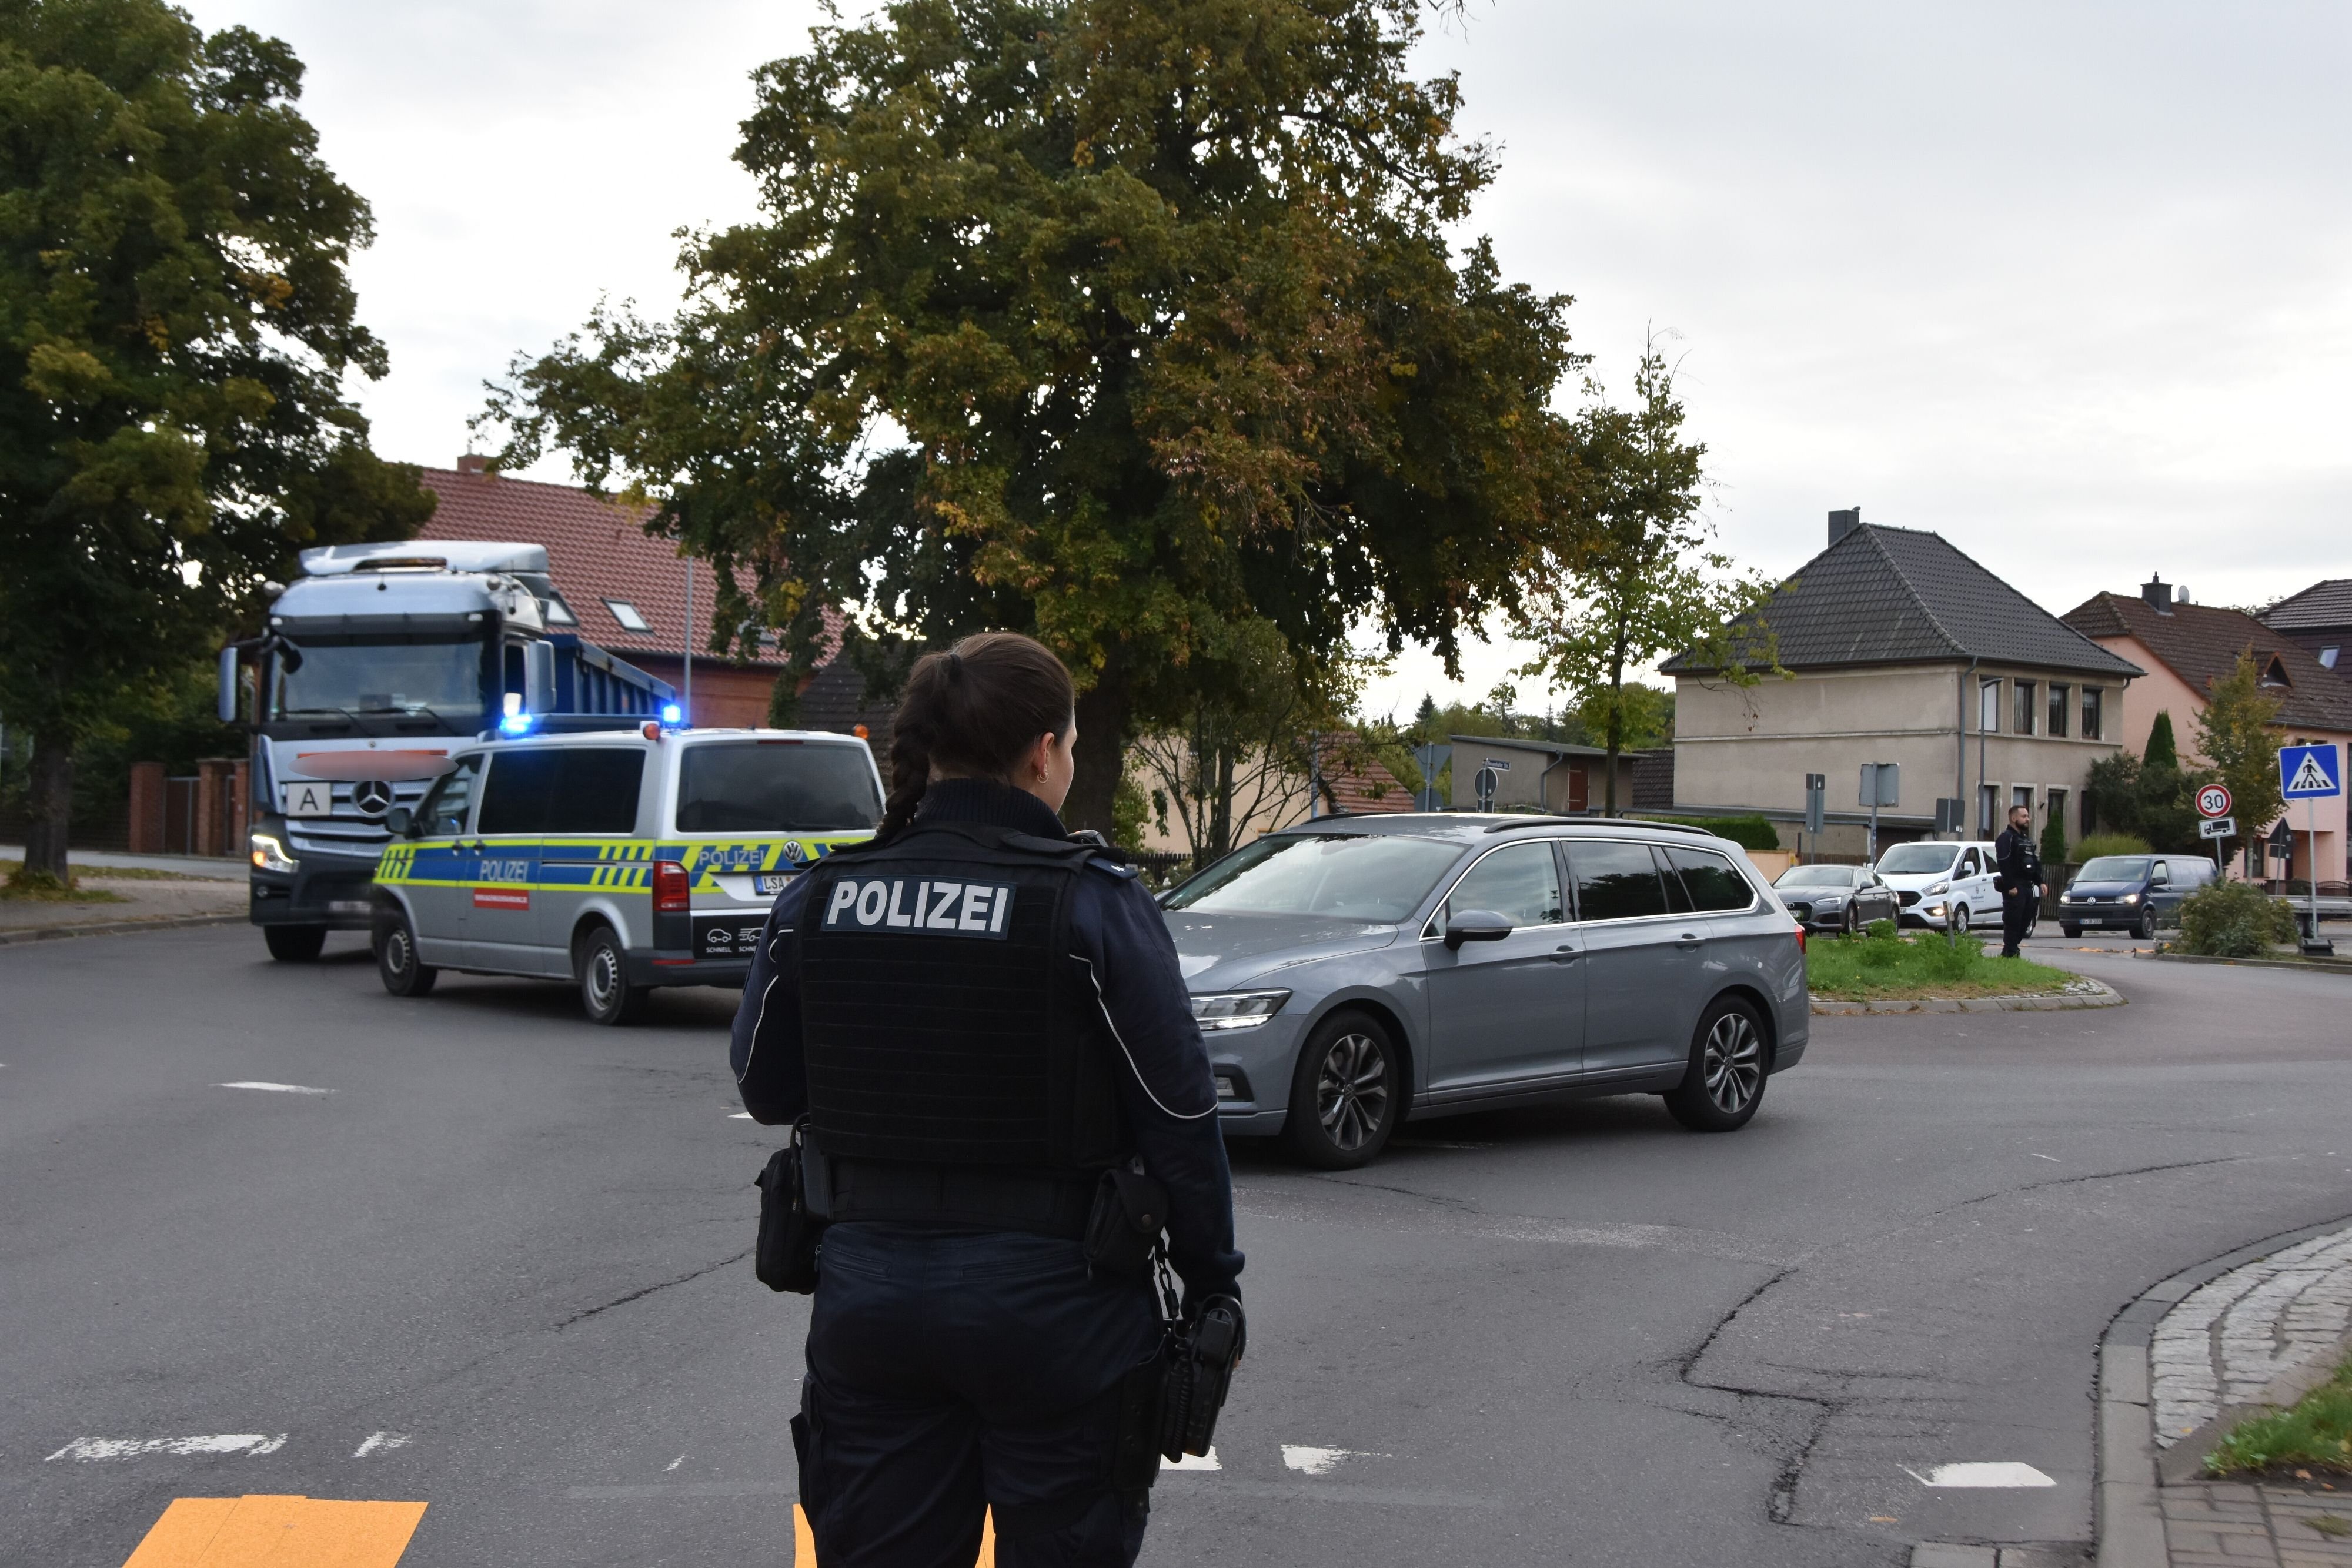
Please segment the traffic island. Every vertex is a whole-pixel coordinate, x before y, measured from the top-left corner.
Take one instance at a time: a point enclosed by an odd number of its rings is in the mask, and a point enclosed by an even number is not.
[[[1860,938],[1816,937],[1808,943],[1807,966],[1814,1014],[1826,1014],[2046,1010],[2119,1005],[2125,998],[2097,980],[2027,960],[1987,956],[1981,940],[1970,935],[1949,938],[1937,933],[1908,938],[1883,921]]]

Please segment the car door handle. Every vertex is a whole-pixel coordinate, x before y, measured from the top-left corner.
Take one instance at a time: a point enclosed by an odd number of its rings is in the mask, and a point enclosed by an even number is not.
[[[1678,947],[1695,947],[1701,945],[1702,939],[1696,933],[1685,932],[1675,943]]]
[[[1568,963],[1575,961],[1581,955],[1577,949],[1568,945],[1562,945],[1556,948],[1552,956],[1553,961],[1559,963]]]

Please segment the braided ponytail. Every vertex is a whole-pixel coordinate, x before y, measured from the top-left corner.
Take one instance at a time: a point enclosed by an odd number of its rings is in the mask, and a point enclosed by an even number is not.
[[[895,716],[890,758],[890,789],[876,840],[887,842],[909,826],[932,777],[974,776],[1013,785],[1012,770],[1042,735],[1066,735],[1074,718],[1075,687],[1066,669],[1048,649],[1024,634],[999,632],[977,633],[918,661],[909,676]]]

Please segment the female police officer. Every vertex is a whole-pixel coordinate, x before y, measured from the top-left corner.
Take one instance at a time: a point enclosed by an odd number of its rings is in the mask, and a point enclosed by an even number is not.
[[[825,1568],[969,1568],[990,1506],[1004,1566],[1132,1564],[1142,1542],[1147,1493],[1111,1484],[1122,1378],[1156,1354],[1159,1317],[1143,1275],[1088,1269],[1079,1240],[1107,1170],[1135,1160],[1166,1188],[1168,1250],[1189,1305],[1238,1291],[1230,1186],[1210,1068],[1160,912],[1127,868],[1066,834],[1056,813],[1071,785],[1076,729],[1072,680],[1048,650],[1016,633],[980,633],[916,664],[896,717],[887,812],[874,843],[827,856],[777,898],[734,1028],[731,1059],[747,1110],[771,1125],[807,1117],[803,1151],[814,1209],[829,1214],[807,1343],[802,1415],[793,1422],[803,1502]]]

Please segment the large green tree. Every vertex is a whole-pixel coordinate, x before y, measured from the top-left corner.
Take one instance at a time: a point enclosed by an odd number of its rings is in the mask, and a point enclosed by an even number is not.
[[[509,429],[509,463],[562,445],[592,484],[632,486],[661,506],[655,523],[720,566],[716,644],[746,624],[779,627],[803,669],[823,652],[826,604],[850,610],[854,631],[929,644],[987,625],[1032,631],[1069,661],[1082,685],[1075,821],[1107,829],[1129,737],[1261,675],[1218,661],[1231,627],[1263,619],[1311,696],[1360,623],[1454,657],[1462,630],[1516,602],[1517,571],[1547,525],[1562,431],[1547,401],[1571,363],[1560,298],[1506,283],[1484,243],[1457,253],[1447,236],[1494,171],[1486,147],[1456,139],[1457,83],[1409,74],[1424,0],[901,0],[866,22],[816,28],[807,52],[762,68],[738,159],[759,183],[760,220],[686,244],[687,308],[666,324],[612,310],[494,390],[489,417]],[[749,602],[733,590],[737,568],[758,584]]]
[[[2251,647],[2241,653],[2230,674],[2208,683],[2210,695],[2205,708],[2196,716],[2197,750],[2212,763],[2215,775],[2232,795],[2231,813],[2242,829],[2241,841],[2254,839],[2284,812],[2285,803],[2276,754],[2284,738],[2276,727],[2283,701],[2263,686]],[[2232,843],[2229,850],[2233,855],[2240,843]]]
[[[1600,735],[1608,755],[1604,812],[1618,815],[1618,759],[1629,738],[1655,729],[1656,691],[1626,685],[1627,672],[1670,653],[1694,649],[1718,678],[1738,685],[1755,684],[1754,664],[1779,670],[1773,638],[1760,608],[1773,590],[1769,579],[1738,571],[1731,559],[1712,546],[1713,530],[1702,514],[1705,446],[1684,436],[1685,409],[1675,390],[1673,371],[1653,340],[1636,366],[1633,404],[1617,407],[1593,384],[1594,400],[1574,423],[1574,463],[1560,506],[1562,519],[1528,595],[1521,628],[1540,651],[1522,673],[1548,676],[1574,695],[1581,718]]]
[[[161,0],[0,0],[0,685],[12,721],[33,733],[26,875],[65,877],[74,747],[129,695],[173,678],[209,649],[265,576],[287,570],[299,546],[413,533],[433,506],[411,470],[392,468],[367,449],[365,422],[343,392],[346,375],[381,376],[384,350],[356,320],[346,262],[371,236],[368,207],[319,160],[314,131],[295,110],[302,68],[285,45],[236,27],[206,36]]]

